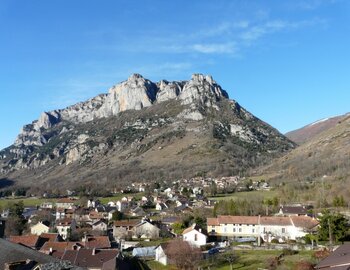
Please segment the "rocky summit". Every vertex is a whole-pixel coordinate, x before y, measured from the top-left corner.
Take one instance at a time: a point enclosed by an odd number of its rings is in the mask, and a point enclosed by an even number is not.
[[[42,113],[38,120],[24,126],[12,146],[0,151],[0,166],[1,178],[19,185],[73,186],[85,183],[91,184],[97,181],[107,184],[121,183],[136,178],[154,180],[159,179],[168,180],[199,175],[213,176],[238,174],[294,148],[295,144],[289,140],[272,127],[255,117],[236,102],[229,99],[227,92],[209,76],[194,74],[190,80],[169,82],[165,80],[155,83],[138,74],[134,74],[126,80],[110,88],[107,94],[102,94],[83,102],[61,109]]]

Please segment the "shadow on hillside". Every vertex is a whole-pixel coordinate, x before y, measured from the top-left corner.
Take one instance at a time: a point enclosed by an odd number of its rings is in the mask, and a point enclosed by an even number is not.
[[[14,181],[7,178],[1,178],[0,181],[0,189],[6,188],[14,185]]]

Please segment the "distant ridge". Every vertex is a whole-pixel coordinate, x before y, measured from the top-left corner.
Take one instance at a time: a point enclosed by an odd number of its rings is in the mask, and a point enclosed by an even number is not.
[[[325,118],[314,122],[294,131],[291,131],[285,134],[289,139],[300,145],[312,139],[316,136],[324,131],[333,127],[339,123],[342,120],[349,116],[350,116],[350,112],[346,114],[338,116]]]

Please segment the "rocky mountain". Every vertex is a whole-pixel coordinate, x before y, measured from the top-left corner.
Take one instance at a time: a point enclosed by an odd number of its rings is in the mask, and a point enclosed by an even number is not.
[[[324,131],[334,127],[343,119],[349,116],[350,114],[350,113],[347,114],[329,118],[322,119],[296,130],[292,131],[289,132],[285,134],[289,139],[295,142],[300,145],[312,139]]]
[[[198,175],[230,175],[240,173],[294,148],[295,144],[289,140],[272,127],[255,117],[236,102],[228,98],[228,94],[209,76],[194,74],[190,80],[170,82],[163,80],[157,83],[152,82],[135,73],[126,80],[110,88],[107,94],[102,94],[89,100],[58,110],[42,113],[38,120],[24,126],[13,145],[0,151],[0,166],[1,178],[19,185],[39,186],[43,188],[76,186],[83,183],[107,185],[135,180],[167,180]]]

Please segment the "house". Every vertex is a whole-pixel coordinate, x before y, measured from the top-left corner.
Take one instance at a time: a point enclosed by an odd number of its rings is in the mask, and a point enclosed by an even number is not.
[[[289,216],[307,216],[308,212],[307,213],[308,209],[304,206],[297,205],[295,206],[284,206],[282,205],[279,210],[278,214],[276,215]]]
[[[44,243],[49,242],[58,242],[62,240],[59,234],[57,233],[42,233],[40,236],[40,240],[44,242]]]
[[[24,235],[20,236],[10,236],[9,241],[13,243],[19,244],[30,248],[33,249],[38,249],[40,237],[36,235]]]
[[[157,206],[155,207],[157,211],[161,211],[167,209],[168,207],[165,203],[161,202],[159,202],[155,205]]]
[[[138,217],[145,216],[146,214],[146,213],[143,209],[142,207],[137,206],[130,211],[132,216]]]
[[[127,201],[123,200],[119,200],[121,201],[117,201],[116,205],[117,209],[120,212],[124,212],[127,208],[128,210],[129,204],[130,203],[126,200]]]
[[[348,243],[340,246],[327,257],[325,258],[315,266],[315,269],[321,269],[325,270],[336,269],[342,270],[343,269],[345,270],[350,268],[350,244]]]
[[[103,220],[102,219],[95,221],[92,225],[92,230],[94,231],[107,232],[107,227],[108,227],[106,222]]]
[[[72,209],[75,203],[75,200],[74,200],[70,198],[63,198],[59,199],[56,203],[56,207],[58,208],[65,209]]]
[[[25,246],[10,242],[0,238],[0,265],[1,269],[45,269],[39,267],[48,263],[50,263],[52,268],[44,268],[47,269],[61,269],[52,267],[53,264],[60,263],[63,267],[63,262],[53,257],[39,252],[35,250],[29,248]],[[78,267],[70,267],[66,264],[64,269],[72,269],[70,270],[78,269]]]
[[[163,243],[156,247],[155,252],[155,260],[160,263],[164,265],[168,265],[169,261],[167,253],[167,249],[168,243]]]
[[[94,208],[98,206],[99,204],[100,206],[100,201],[98,200],[89,199],[87,202],[87,208]]]
[[[157,226],[154,225],[149,221],[145,219],[139,223],[134,226],[133,231],[133,237],[136,238],[141,238],[152,239],[159,238],[159,234],[160,230]]]
[[[48,241],[40,248],[40,252],[43,253],[48,254],[56,258],[61,258],[66,250],[72,250],[82,248],[82,246],[80,243],[74,242],[52,242]]]
[[[79,244],[80,244],[85,248],[94,249],[92,248],[99,249],[106,249],[111,248],[111,244],[108,236],[84,236]]]
[[[70,219],[66,218],[64,219],[58,220],[56,224],[56,228],[58,232],[64,240],[68,239],[68,238],[73,230],[74,231],[76,228],[76,223],[74,219]]]
[[[185,204],[183,204],[179,206],[175,208],[174,207],[174,212],[177,213],[190,213],[192,212],[192,208]]]
[[[271,217],[269,216],[219,216],[216,218],[207,218],[207,228],[210,235],[226,239],[229,238],[249,237],[260,238],[260,237],[266,241],[270,241],[273,239],[277,239],[280,241],[284,241],[289,239],[294,240],[305,236],[306,234],[315,232],[318,227],[318,221],[310,217],[306,216]]]
[[[40,235],[44,233],[48,233],[50,228],[50,223],[47,221],[40,221],[35,225],[31,226],[30,230],[32,235]]]
[[[80,249],[76,250],[66,250],[62,256],[62,260],[66,260],[71,262],[72,264],[86,269],[101,270],[111,270],[117,268],[116,261],[119,251],[116,249],[98,250],[100,249]]]
[[[51,202],[43,202],[40,206],[41,209],[53,209],[53,203]]]
[[[192,226],[184,230],[182,234],[183,236],[183,241],[187,241],[189,243],[194,246],[199,247],[206,244],[207,242],[207,235],[198,225],[194,224]]]
[[[90,212],[89,215],[89,220],[91,220],[93,222],[99,221],[100,220],[108,217],[108,216],[106,217],[106,214],[103,212],[99,212],[95,210],[94,210]]]
[[[113,236],[117,239],[122,239],[131,238],[133,233],[132,229],[141,221],[137,220],[121,220],[119,221],[115,221],[113,227]]]

